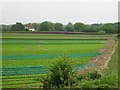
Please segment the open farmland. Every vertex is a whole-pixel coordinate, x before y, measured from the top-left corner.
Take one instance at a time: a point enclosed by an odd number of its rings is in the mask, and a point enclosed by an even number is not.
[[[2,42],[2,68],[2,73],[1,78],[3,78],[2,84],[3,82],[3,88],[11,88],[30,87],[38,87],[40,86],[40,82],[38,81],[39,77],[40,77],[44,76],[47,72],[47,68],[49,68],[53,60],[54,62],[55,60],[55,58],[65,56],[67,56],[73,59],[74,63],[73,71],[75,69],[80,70],[84,68],[85,66],[92,67],[95,65],[91,63],[89,63],[92,58],[98,56],[102,55],[102,53],[100,51],[106,47],[106,42],[109,40],[106,40],[110,37],[114,38],[115,35],[74,35],[54,34],[29,34],[25,33],[21,34],[15,33],[3,33]]]

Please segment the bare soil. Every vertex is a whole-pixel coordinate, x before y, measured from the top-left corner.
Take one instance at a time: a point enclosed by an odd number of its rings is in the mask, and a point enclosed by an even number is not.
[[[85,71],[92,71],[97,70],[101,75],[104,71],[104,70],[108,68],[108,64],[111,59],[112,56],[115,50],[115,49],[117,42],[116,41],[112,39],[108,39],[106,43],[105,42],[105,47],[99,51],[102,55],[97,56],[92,58],[88,63],[90,63],[94,65],[93,67],[87,67],[83,70],[82,70],[78,73],[81,74],[83,73],[84,75]]]

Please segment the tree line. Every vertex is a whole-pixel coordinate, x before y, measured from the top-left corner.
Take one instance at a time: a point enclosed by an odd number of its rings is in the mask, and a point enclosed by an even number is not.
[[[0,29],[3,31],[29,31],[29,29],[35,29],[35,31],[55,31],[70,32],[90,32],[105,33],[118,33],[118,24],[119,24],[118,22],[114,23],[106,23],[102,24],[104,23],[98,24],[99,23],[93,24],[86,24],[79,22],[75,22],[77,23],[73,24],[70,22],[66,25],[62,25],[64,24],[57,22],[59,23],[54,23],[47,21],[45,21],[41,23],[31,23],[23,24],[19,22],[15,23],[17,24],[9,25],[0,25],[1,28]]]

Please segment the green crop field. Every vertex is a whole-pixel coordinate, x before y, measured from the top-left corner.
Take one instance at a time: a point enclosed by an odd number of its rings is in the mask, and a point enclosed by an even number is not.
[[[80,35],[66,34],[34,34],[20,33],[22,34],[18,33],[13,34],[15,33],[3,33],[2,36],[2,38],[19,38],[19,39],[23,38],[32,39],[30,38],[35,39],[105,39],[111,37],[109,38],[113,38],[117,35],[116,34],[106,35]]]
[[[29,34],[7,33],[3,33],[2,37],[2,41],[0,41],[1,44],[2,42],[2,54],[0,57],[2,57],[2,64],[1,68],[2,72],[1,77],[3,79],[2,83],[3,83],[2,87],[5,88],[12,88],[31,87],[38,87],[42,84],[39,82],[39,78],[43,76],[47,73],[47,68],[49,68],[52,62],[56,60],[54,59],[60,57],[64,56],[67,56],[73,59],[74,63],[74,65],[73,69],[76,68],[76,65],[81,66],[84,68],[84,65],[90,65],[90,64],[91,63],[85,64],[94,57],[102,54],[99,52],[103,47],[104,49],[107,40],[106,39],[110,37],[114,38],[115,35],[74,35],[54,34]],[[80,68],[79,66],[77,69]],[[91,65],[91,66],[95,66],[93,65]]]

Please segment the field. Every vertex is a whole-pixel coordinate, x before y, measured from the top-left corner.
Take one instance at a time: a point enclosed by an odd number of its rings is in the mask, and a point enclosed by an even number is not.
[[[76,35],[68,34],[70,35],[62,34],[34,34],[20,33],[22,34],[16,33],[3,33],[2,38],[2,42],[0,40],[0,43],[2,43],[2,56],[1,55],[0,57],[2,57],[2,75],[1,74],[2,82],[2,87],[5,88],[18,88],[33,87],[37,87],[41,86],[41,83],[39,82],[39,78],[43,76],[47,73],[47,70],[50,66],[53,60],[54,62],[56,58],[64,56],[67,56],[73,59],[74,60],[74,64],[73,71],[78,64],[80,66],[75,69],[80,70],[81,69],[81,65],[85,67],[85,66],[89,66],[93,67],[94,65],[95,64],[89,62],[94,58],[92,57],[100,56],[102,55],[101,50],[102,49],[104,49],[109,38],[115,39],[115,35]]]

